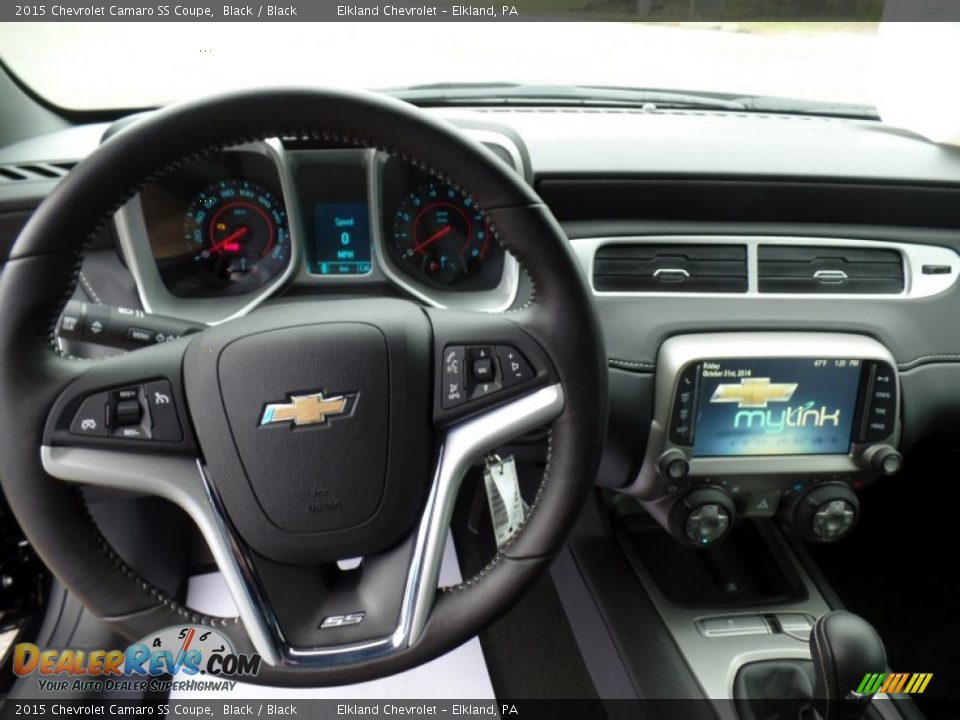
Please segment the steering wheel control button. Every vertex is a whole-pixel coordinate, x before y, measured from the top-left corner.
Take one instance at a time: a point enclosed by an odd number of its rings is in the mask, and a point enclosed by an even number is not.
[[[108,433],[107,420],[107,409],[109,401],[109,393],[103,392],[89,396],[85,399],[75,414],[70,426],[70,434],[91,437],[107,437]]]
[[[731,616],[704,618],[696,621],[697,628],[702,636],[709,638],[716,638],[755,635],[764,635],[771,634],[771,627],[761,615],[740,615]]]
[[[458,406],[467,401],[467,393],[464,383],[466,356],[466,349],[462,346],[449,346],[443,351],[442,372],[441,405],[443,409],[450,409]]]
[[[472,400],[488,396],[502,389],[502,384],[496,373],[494,360],[495,356],[493,348],[488,346],[467,347],[467,356],[470,362],[470,370],[468,384],[468,398]]]
[[[474,360],[472,364],[472,374],[475,381],[480,382],[492,382],[495,378],[494,366],[492,357],[482,357]]]
[[[144,394],[152,425],[152,435],[154,440],[164,442],[180,442],[183,437],[170,382],[166,380],[145,383]]]
[[[138,399],[122,400],[118,401],[114,407],[115,420],[117,425],[122,426],[134,426],[140,424],[142,417],[142,410]]]
[[[496,353],[499,360],[503,379],[503,387],[508,388],[532,380],[535,376],[533,369],[525,357],[515,348],[511,346],[496,346]]]
[[[780,501],[781,494],[780,491],[758,491],[750,493],[744,513],[745,516],[760,517],[772,517],[777,511]]]

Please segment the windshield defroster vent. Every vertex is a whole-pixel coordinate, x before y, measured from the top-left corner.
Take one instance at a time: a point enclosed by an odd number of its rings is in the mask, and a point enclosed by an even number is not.
[[[748,288],[747,253],[745,245],[692,244],[663,244],[625,243],[602,246],[596,252],[593,267],[593,283],[597,291],[618,292],[666,292],[745,293]]]
[[[904,290],[904,271],[902,255],[897,250],[872,248],[774,245],[760,245],[758,249],[758,289],[760,293],[897,294]]]
[[[0,165],[0,183],[9,182],[36,181],[40,180],[59,179],[66,175],[77,163],[72,161],[51,163],[43,162],[8,165]]]

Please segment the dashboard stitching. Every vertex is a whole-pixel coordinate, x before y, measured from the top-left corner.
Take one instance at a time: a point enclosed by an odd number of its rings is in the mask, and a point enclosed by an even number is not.
[[[634,361],[615,358],[608,358],[608,364],[612,367],[619,367],[622,369],[639,369],[652,370],[656,368],[655,363],[643,361]]]
[[[101,300],[91,284],[85,274],[81,271],[78,276],[84,290],[91,300],[98,305],[102,305],[103,304]]]
[[[928,354],[898,364],[899,370],[908,370],[921,365],[939,361],[949,361],[960,360],[960,354]]]
[[[126,203],[146,185],[188,163],[234,145],[263,140],[273,136],[284,138],[316,139],[358,147],[374,148],[399,158],[446,183],[462,194],[472,196],[463,185],[431,165],[404,153],[364,138],[335,133],[302,131],[267,132],[254,136],[232,138],[186,154],[171,161],[130,188],[96,225],[84,242],[75,252],[75,267],[63,297],[52,319],[48,335],[50,346],[54,353],[60,357],[72,360],[81,360],[61,350],[57,339],[57,325],[66,303],[70,300],[82,275],[82,265],[87,249],[101,230]],[[118,556],[97,526],[82,495],[78,493],[77,497],[81,510],[88,519],[99,548],[123,574],[136,584],[140,589],[183,617],[190,619],[197,618],[225,626],[229,623],[239,624],[239,617],[227,618],[207,618],[180,605],[166,593],[145,579]],[[492,561],[479,573],[457,587],[466,588],[479,582],[499,560],[502,554],[499,550]],[[547,480],[549,468],[550,442],[551,433],[548,437],[548,462],[533,506],[517,533],[517,537],[534,510]],[[531,297],[517,312],[534,305],[537,286],[531,277]],[[490,230],[499,245],[516,256],[503,242],[497,228],[491,222]],[[484,208],[478,204],[477,208],[486,215]]]

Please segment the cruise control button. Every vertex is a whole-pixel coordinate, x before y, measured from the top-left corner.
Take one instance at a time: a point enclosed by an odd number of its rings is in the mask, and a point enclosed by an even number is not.
[[[121,427],[114,430],[112,434],[115,438],[138,440],[147,440],[151,439],[151,434],[148,429],[140,425]]]
[[[108,433],[106,421],[107,417],[107,408],[109,400],[109,393],[103,392],[91,396],[85,399],[76,413],[70,425],[70,434],[92,437],[106,437]]]
[[[122,426],[134,426],[140,424],[142,416],[142,410],[138,399],[122,400],[116,403],[115,408],[115,417],[117,425]]]
[[[464,385],[464,365],[467,357],[464,346],[451,346],[444,349],[442,358],[441,379],[441,408],[446,409],[454,408],[467,401],[467,394]]]
[[[143,387],[152,423],[152,438],[157,441],[168,442],[179,442],[183,437],[181,428],[170,382],[165,380],[148,383]]]
[[[501,368],[504,387],[511,387],[533,379],[535,374],[532,368],[524,356],[516,349],[510,346],[497,346],[496,352]]]

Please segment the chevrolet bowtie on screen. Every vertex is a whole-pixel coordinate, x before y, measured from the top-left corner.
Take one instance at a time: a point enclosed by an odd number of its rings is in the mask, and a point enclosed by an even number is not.
[[[960,565],[952,559],[960,484],[960,88],[960,3],[901,0],[594,0],[215,3],[204,0],[44,0],[0,6],[0,713],[5,717],[447,717],[602,720],[956,720],[960,710]]]

